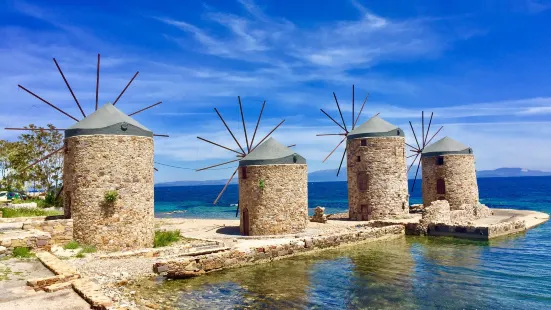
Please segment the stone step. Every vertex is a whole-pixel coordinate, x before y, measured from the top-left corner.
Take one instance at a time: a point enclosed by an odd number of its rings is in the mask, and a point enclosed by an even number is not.
[[[86,278],[81,278],[83,279],[76,280],[71,283],[75,291],[85,300],[90,304],[93,309],[106,309],[110,307],[113,303],[111,299],[103,294],[100,287]]]
[[[15,222],[13,223],[0,223],[0,232],[3,232],[15,230],[22,230],[23,228],[23,223],[21,222]]]
[[[0,235],[0,245],[10,249],[17,247],[26,247],[34,249],[37,248],[43,248],[48,246],[52,236],[48,233],[36,230],[9,230],[7,231],[3,231]]]
[[[77,279],[81,277],[77,274],[73,274],[75,275],[59,275],[43,278],[32,279],[27,281],[27,285],[35,289],[35,291],[41,290],[45,290],[45,288],[53,285],[60,284],[69,283],[70,285],[70,281],[76,280]]]
[[[65,289],[68,289],[72,287],[72,283],[70,282],[65,282],[63,283],[59,283],[48,286],[44,288],[44,292],[45,291],[49,293],[54,292]]]
[[[56,275],[79,275],[78,271],[68,264],[62,261],[58,258],[52,254],[44,251],[45,252],[40,252],[36,254],[37,257],[42,263],[44,265]]]

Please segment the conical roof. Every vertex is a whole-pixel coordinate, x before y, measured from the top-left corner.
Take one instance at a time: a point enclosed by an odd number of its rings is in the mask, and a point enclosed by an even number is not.
[[[87,135],[123,135],[146,136],[151,137],[154,135],[150,130],[109,103],[107,103],[97,110],[69,128],[65,132],[65,136],[66,138],[74,136]]]
[[[461,143],[453,139],[446,136],[436,142],[425,147],[421,155],[423,157],[428,157],[445,155],[456,154],[473,154],[472,148]]]
[[[393,137],[400,136],[404,137],[404,132],[398,127],[386,121],[378,116],[375,116],[370,119],[354,129],[348,135],[348,139],[355,139],[365,137]]]
[[[243,158],[239,163],[239,166],[262,165],[296,164],[306,164],[305,158],[296,153],[291,149],[281,144],[274,138],[270,137],[270,138],[257,147],[250,153]]]

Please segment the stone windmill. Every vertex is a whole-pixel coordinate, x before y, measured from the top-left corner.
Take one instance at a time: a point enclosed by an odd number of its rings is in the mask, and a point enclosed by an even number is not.
[[[328,159],[339,146],[346,140],[346,144],[337,173],[339,174],[345,155],[347,154],[347,165],[349,216],[350,220],[373,220],[405,215],[409,213],[405,151],[405,139],[403,130],[381,118],[377,114],[362,124],[358,126],[359,119],[369,95],[365,99],[357,116],[354,112],[354,84],[352,90],[352,122],[350,132],[346,125],[335,92],[333,94],[342,121],[342,125],[322,109],[320,110],[345,132],[334,134],[321,134],[317,136],[337,135],[345,136],[324,160]]]
[[[154,136],[168,136],[157,135],[130,117],[162,103],[158,102],[128,115],[114,107],[139,72],[135,74],[112,104],[106,104],[98,109],[100,58],[98,53],[95,111],[87,117],[54,57],[55,64],[84,118],[79,120],[22,86],[20,88],[77,122],[68,129],[55,129],[65,131],[64,146],[28,166],[30,167],[58,152],[64,152],[63,188],[65,216],[73,219],[74,231],[74,239],[83,244],[92,245],[102,250],[115,250],[153,247],[154,228],[153,171]],[[26,128],[5,128],[13,130],[30,130]]]
[[[254,141],[265,105],[265,100],[262,106],[251,141],[249,143],[240,96],[238,98],[245,138],[245,148],[240,144],[216,108],[215,111],[236,143],[239,150],[235,150],[200,137],[196,138],[238,154],[238,159],[199,169],[197,171],[209,169],[230,163],[239,162],[238,166],[213,203],[216,204],[237,172],[239,181],[239,202],[240,230],[242,235],[270,235],[296,233],[305,229],[308,221],[307,172],[306,160],[289,148],[292,146],[284,146],[273,138],[267,138],[285,121],[283,120],[255,145]]]

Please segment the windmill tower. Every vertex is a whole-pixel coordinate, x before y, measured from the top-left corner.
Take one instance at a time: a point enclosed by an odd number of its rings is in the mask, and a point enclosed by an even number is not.
[[[286,146],[269,137],[284,121],[282,121],[265,136],[258,144],[254,145],[254,140],[265,104],[263,104],[252,139],[249,144],[240,96],[238,98],[246,144],[244,149],[239,143],[216,108],[215,111],[236,143],[241,152],[232,149],[200,137],[197,138],[238,154],[238,159],[200,169],[198,171],[204,170],[239,161],[239,165],[235,170],[226,184],[214,202],[216,204],[232,179],[238,171],[239,187],[239,203],[240,231],[242,235],[271,235],[296,233],[302,231],[306,228],[308,220],[307,173],[306,160]]]
[[[476,175],[474,154],[472,148],[448,137],[445,137],[440,140],[424,148],[421,154],[422,168],[422,179],[423,203],[426,207],[432,202],[438,200],[447,200],[452,209],[458,209],[462,204],[478,205],[479,201],[479,196]]]
[[[130,117],[161,103],[157,103],[127,115],[114,106],[138,74],[137,72],[112,104],[106,104],[98,110],[99,73],[100,57],[98,53],[96,96],[96,111],[87,117],[55,59],[54,61],[84,118],[80,121],[22,86],[19,87],[77,122],[68,129],[56,129],[65,131],[65,138],[63,147],[35,162],[31,166],[58,152],[64,152],[63,188],[65,216],[73,219],[73,238],[80,243],[95,246],[101,250],[111,250],[134,249],[153,246],[154,231],[153,170],[153,157],[154,149],[153,136],[167,136],[157,135]],[[6,128],[14,130],[28,130],[25,128]]]
[[[404,215],[409,213],[405,151],[405,139],[403,130],[382,119],[377,114],[363,124],[356,126],[369,95],[365,99],[357,116],[354,112],[354,84],[352,90],[352,126],[350,132],[346,125],[335,93],[333,93],[342,121],[342,125],[321,109],[322,112],[341,128],[345,132],[336,134],[321,134],[317,136],[332,135],[340,135],[345,136],[334,150],[326,157],[324,161],[346,140],[346,146],[337,172],[338,176],[345,155],[347,154],[347,165],[349,212],[349,219],[354,220],[375,220]]]

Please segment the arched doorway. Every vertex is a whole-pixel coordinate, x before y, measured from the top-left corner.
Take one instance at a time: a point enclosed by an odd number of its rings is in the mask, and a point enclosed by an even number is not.
[[[246,208],[244,208],[242,213],[243,229],[243,235],[248,236],[250,228],[249,219],[248,209]]]

